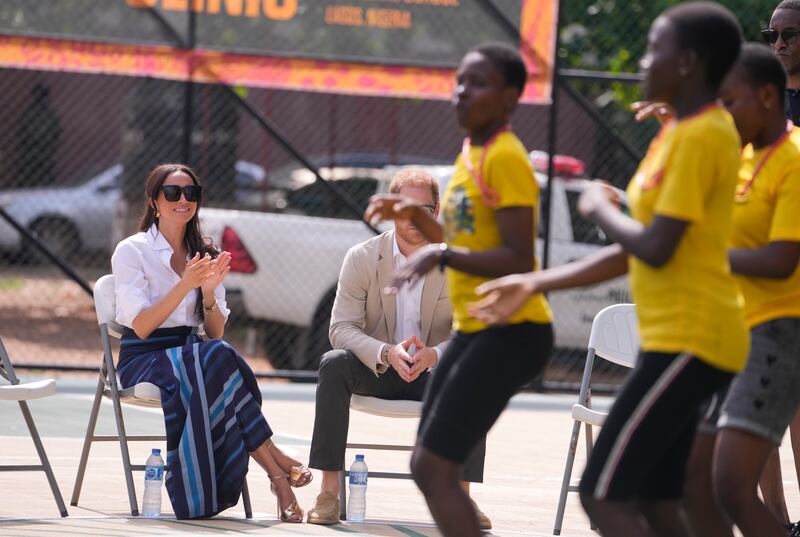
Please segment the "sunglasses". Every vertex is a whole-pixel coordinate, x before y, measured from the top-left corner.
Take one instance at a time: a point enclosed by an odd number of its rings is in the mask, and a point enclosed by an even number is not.
[[[187,202],[198,202],[200,199],[202,191],[202,187],[197,185],[188,185],[183,187],[176,185],[163,185],[160,190],[163,192],[165,199],[170,202],[179,202],[182,192]]]
[[[800,35],[800,30],[786,29],[780,31],[775,29],[769,28],[761,31],[761,34],[765,41],[770,44],[775,44],[780,36],[786,45],[790,45],[794,43]]]

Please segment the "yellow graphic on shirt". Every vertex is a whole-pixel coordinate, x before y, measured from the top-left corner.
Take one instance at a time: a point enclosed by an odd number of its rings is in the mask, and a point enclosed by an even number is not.
[[[531,207],[534,213],[534,223],[538,220],[539,189],[525,148],[513,132],[502,132],[489,147],[484,159],[482,177],[487,186],[497,193],[500,201],[496,207],[489,207],[484,203],[480,190],[462,161],[462,155],[457,158],[453,176],[443,196],[445,240],[449,245],[462,247],[474,251],[483,251],[501,247],[503,243],[496,220],[496,211],[509,207]],[[448,286],[450,299],[453,306],[454,329],[463,332],[474,332],[485,329],[487,325],[469,316],[467,304],[480,300],[475,293],[475,287],[491,279],[448,269]],[[526,322],[549,323],[553,319],[544,295],[537,294],[510,320],[511,324]],[[479,168],[484,147],[474,146],[468,151],[474,171]],[[533,266],[539,266],[534,255]]]
[[[475,234],[475,219],[474,208],[470,199],[466,192],[463,188],[459,187],[448,197],[448,202],[445,208],[445,240],[449,242],[460,232],[471,234]]]

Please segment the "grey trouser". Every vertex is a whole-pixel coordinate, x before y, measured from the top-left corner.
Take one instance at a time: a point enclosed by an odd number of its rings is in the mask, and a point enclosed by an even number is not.
[[[350,396],[354,394],[389,399],[422,400],[431,373],[423,373],[415,381],[408,383],[401,379],[391,367],[378,377],[352,353],[345,350],[333,350],[324,354],[320,364],[318,385],[316,395],[316,410],[309,464],[311,468],[326,471],[341,471],[343,467],[349,423]],[[462,470],[462,481],[483,482],[483,477],[486,443],[485,437],[476,447],[466,461]]]

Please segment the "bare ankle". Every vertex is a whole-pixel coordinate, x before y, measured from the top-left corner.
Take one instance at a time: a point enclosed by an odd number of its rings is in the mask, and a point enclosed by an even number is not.
[[[322,473],[321,488],[320,492],[328,492],[337,496],[339,495],[339,489],[340,485],[339,480],[340,476],[338,471],[323,471]]]

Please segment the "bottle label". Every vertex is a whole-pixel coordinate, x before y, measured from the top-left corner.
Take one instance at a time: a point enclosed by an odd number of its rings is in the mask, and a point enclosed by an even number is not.
[[[368,472],[360,472],[357,471],[349,473],[349,485],[362,485],[366,486],[368,478]]]
[[[145,480],[148,481],[156,480],[163,481],[163,466],[147,466],[145,470]]]

